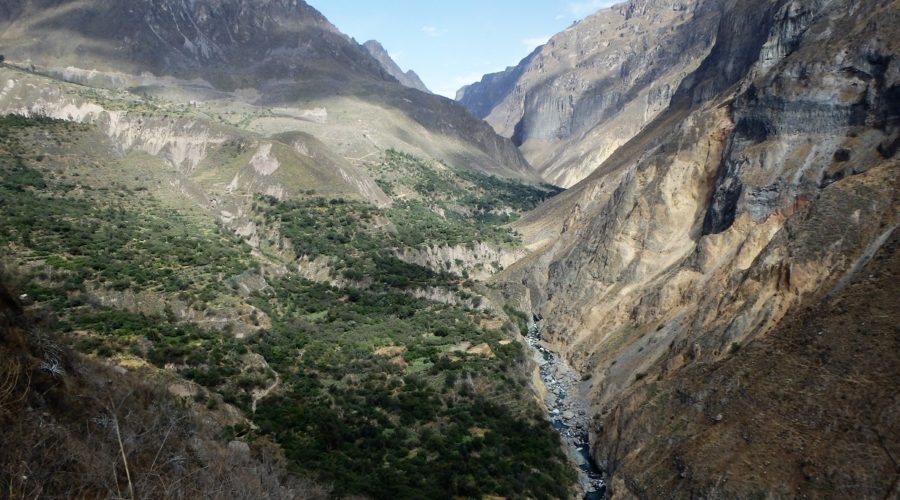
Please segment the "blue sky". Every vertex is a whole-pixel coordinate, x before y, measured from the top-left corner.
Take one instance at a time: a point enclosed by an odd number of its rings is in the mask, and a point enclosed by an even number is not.
[[[516,64],[536,47],[546,42],[549,37],[599,9],[620,2],[616,0],[362,0],[307,0],[343,32],[353,37],[360,43],[370,39],[379,40],[404,70],[414,69],[433,92],[452,97],[460,86],[479,80],[483,74],[497,71]]]

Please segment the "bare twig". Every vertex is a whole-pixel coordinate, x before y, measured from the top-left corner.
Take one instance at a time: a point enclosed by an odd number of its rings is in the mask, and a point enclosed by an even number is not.
[[[112,416],[116,435],[120,451],[124,464],[130,497],[133,500],[135,499],[134,489],[126,453],[125,454],[124,446],[121,435],[118,417],[118,409],[130,395],[129,392],[122,400],[118,406],[114,406],[110,397],[109,402],[109,412]],[[118,476],[117,478],[117,489],[118,487]]]
[[[20,373],[20,367],[18,362],[14,359],[10,359],[8,362],[8,367],[3,381],[0,385],[0,409],[4,406],[7,399],[11,399],[12,395],[14,394]]]
[[[118,498],[122,498],[121,489],[119,485],[119,481],[117,469],[115,464],[113,464],[113,474],[116,487],[117,497]]]
[[[150,471],[155,471],[155,466],[159,457],[162,452],[169,437],[177,422],[173,422],[169,427],[159,448],[150,467]]]
[[[120,450],[123,460],[127,478],[130,497],[134,500],[135,496],[128,463],[127,457],[125,452],[123,443],[121,437],[118,419],[115,415],[114,417],[116,434]]]

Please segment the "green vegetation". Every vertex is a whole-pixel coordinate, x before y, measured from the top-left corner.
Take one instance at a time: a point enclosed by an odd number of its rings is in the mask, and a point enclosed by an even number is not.
[[[549,195],[548,191],[474,174],[445,171],[432,175],[422,161],[392,151],[387,159],[422,174],[408,180],[417,193],[433,193],[380,209],[358,202],[310,197],[283,202],[258,196],[249,207],[265,233],[300,256],[326,259],[333,270],[332,283],[312,282],[292,273],[269,273],[246,244],[199,211],[171,208],[149,191],[111,181],[72,182],[78,169],[62,162],[51,151],[39,160],[27,138],[33,128],[40,138],[76,140],[90,129],[61,122],[10,117],[0,119],[0,248],[30,280],[25,291],[35,302],[59,312],[58,328],[80,351],[99,357],[134,357],[171,370],[216,392],[251,418],[256,428],[233,428],[232,433],[248,440],[272,438],[282,446],[293,467],[334,485],[335,495],[365,494],[377,498],[438,498],[500,495],[512,498],[565,498],[574,475],[560,450],[558,435],[546,424],[527,387],[524,347],[487,327],[496,317],[461,304],[477,303],[471,281],[397,260],[396,250],[426,245],[455,245],[481,241],[512,245],[517,236],[499,225]],[[233,309],[252,311],[252,328],[233,315],[211,327],[186,322],[184,311]],[[266,276],[267,288],[241,296],[233,285],[245,274]],[[160,303],[155,313],[124,306],[127,296]],[[417,298],[421,291],[435,291],[452,299],[445,304]],[[274,387],[278,388],[263,400],[253,400],[261,389]],[[239,340],[229,329],[256,332]],[[117,168],[95,162],[85,169]]]
[[[11,116],[0,120],[0,247],[23,249],[15,254],[33,265],[43,261],[43,269],[39,276],[55,283],[54,309],[63,308],[73,292],[85,292],[86,283],[117,290],[149,290],[169,294],[178,294],[189,303],[197,303],[201,307],[221,294],[221,281],[245,272],[251,267],[249,248],[232,234],[199,217],[164,208],[147,193],[133,191],[121,186],[94,188],[87,184],[73,185],[26,165],[18,141],[12,132],[19,128],[42,126],[60,133],[73,131],[81,126],[47,119],[32,120]],[[34,290],[46,298],[47,290]]]
[[[457,212],[447,210],[443,218],[421,201],[406,201],[397,204],[388,211],[388,216],[397,226],[397,238],[402,245],[413,248],[427,246],[455,246],[481,241],[509,246],[514,246],[520,244],[520,238],[513,231],[499,225],[511,222],[511,218],[502,216],[493,216],[487,213],[467,217]],[[499,217],[499,222],[492,220]]]
[[[279,234],[289,239],[297,255],[314,258],[323,256],[329,258],[338,276],[351,281],[373,285],[377,284],[404,288],[449,285],[456,279],[448,275],[406,263],[394,257],[394,251],[406,245],[398,235],[390,230],[390,222],[381,211],[368,204],[340,199],[327,200],[319,198],[282,202],[266,197],[260,197],[256,204],[257,209],[265,212],[265,221],[270,225],[279,229]]]
[[[567,482],[555,478],[571,478],[571,473],[559,451],[558,440],[527,396],[527,382],[523,375],[524,352],[519,343],[502,345],[503,333],[478,326],[489,314],[414,298],[408,291],[426,287],[445,289],[448,293],[467,294],[457,277],[402,262],[392,256],[395,249],[424,243],[450,245],[472,240],[451,231],[421,231],[423,219],[445,228],[450,225],[418,202],[384,211],[363,203],[315,198],[286,202],[260,197],[254,206],[265,214],[265,221],[289,239],[298,255],[329,258],[337,278],[354,285],[338,288],[293,277],[280,278],[253,304],[273,319],[273,328],[259,339],[259,352],[280,375],[287,389],[258,408],[256,422],[262,432],[275,435],[290,459],[315,469],[323,480],[334,483],[336,495],[364,492],[379,498],[398,498],[497,495],[544,498],[565,497]],[[466,352],[473,345],[488,345],[489,355]],[[408,212],[412,206],[422,214],[417,217]],[[471,227],[458,223],[471,236]]]
[[[517,235],[503,226],[516,220],[520,213],[532,209],[542,202],[560,192],[559,188],[547,185],[538,187],[464,170],[455,170],[443,164],[430,164],[411,155],[388,149],[382,164],[372,168],[380,187],[398,201],[387,215],[398,227],[398,234],[404,245],[414,247],[439,244],[456,245],[482,241],[506,245],[517,245],[520,241]]]
[[[52,168],[44,171],[28,166],[27,145],[21,137],[22,129],[33,128],[55,135],[77,135],[87,128],[62,121],[11,116],[0,118],[0,246],[16,258],[17,267],[31,275],[25,291],[30,298],[60,314],[59,330],[68,333],[80,351],[104,357],[119,355],[142,357],[160,368],[173,363],[183,375],[227,393],[238,390],[229,378],[241,371],[240,355],[248,350],[232,336],[216,330],[205,330],[191,324],[178,322],[168,306],[158,315],[147,315],[100,306],[91,289],[149,293],[202,310],[225,298],[222,283],[255,267],[246,244],[228,232],[197,216],[167,209],[146,192],[136,192],[119,185],[95,188],[85,183],[76,187],[58,178]],[[243,394],[231,398],[250,402],[246,392],[253,388],[244,381]]]
[[[292,241],[297,255],[314,257],[322,255],[380,255],[384,258],[403,248],[468,245],[479,242],[508,246],[518,246],[521,238],[505,225],[515,220],[521,212],[530,209],[559,192],[558,188],[547,186],[538,187],[467,171],[454,171],[442,164],[430,165],[411,155],[389,150],[382,164],[372,168],[382,188],[394,198],[395,204],[390,208],[382,210],[365,203],[336,199],[309,198],[283,202],[267,197],[260,197],[255,204],[256,209],[265,214],[266,222]],[[354,269],[368,276],[373,269],[370,265],[344,258],[338,266]]]
[[[527,314],[512,307],[508,305],[504,305],[504,310],[509,317],[515,322],[522,336],[528,336],[528,326],[529,318]]]
[[[519,344],[501,345],[502,333],[479,328],[480,314],[416,299],[389,287],[383,290],[337,289],[289,277],[273,284],[272,291],[259,297],[258,305],[275,320],[272,330],[259,338],[258,350],[285,381],[286,390],[259,407],[255,421],[264,433],[275,435],[291,460],[317,471],[323,481],[334,482],[336,495],[363,491],[378,498],[445,498],[449,496],[476,496],[489,493],[512,497],[533,496],[537,498],[564,497],[571,473],[559,451],[558,440],[529,399],[523,374],[524,351]],[[483,344],[490,346],[493,357],[465,352],[464,345]]]
[[[560,193],[561,189],[550,185],[534,186],[511,180],[490,176],[469,170],[453,169],[442,163],[430,164],[414,156],[391,149],[387,151],[381,164],[372,168],[378,179],[379,184],[388,191],[397,192],[399,186],[413,191],[421,198],[426,198],[428,202],[438,205],[442,202],[455,204],[464,209],[476,212],[506,211],[523,212],[532,209],[547,199]]]

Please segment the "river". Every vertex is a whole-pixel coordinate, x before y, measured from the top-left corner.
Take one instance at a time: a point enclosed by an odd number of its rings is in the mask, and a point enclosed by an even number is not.
[[[541,342],[541,324],[536,322],[530,325],[527,340],[535,354],[535,360],[540,366],[540,377],[546,389],[545,402],[552,426],[559,432],[570,460],[577,466],[579,483],[585,493],[584,500],[598,500],[606,498],[606,485],[604,471],[597,466],[591,455],[588,428],[590,417],[587,402],[581,393],[581,377],[559,355],[546,348]]]

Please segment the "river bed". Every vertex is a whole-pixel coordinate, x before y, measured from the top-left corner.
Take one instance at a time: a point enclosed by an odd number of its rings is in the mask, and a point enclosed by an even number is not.
[[[540,323],[532,323],[529,327],[528,343],[534,352],[534,359],[539,365],[540,377],[546,389],[545,402],[552,426],[559,432],[570,460],[577,466],[579,483],[585,492],[584,500],[598,500],[606,498],[606,486],[604,473],[593,460],[590,448],[588,426],[590,418],[587,403],[581,393],[581,380],[579,374],[574,370],[557,354],[548,349],[542,344]]]

